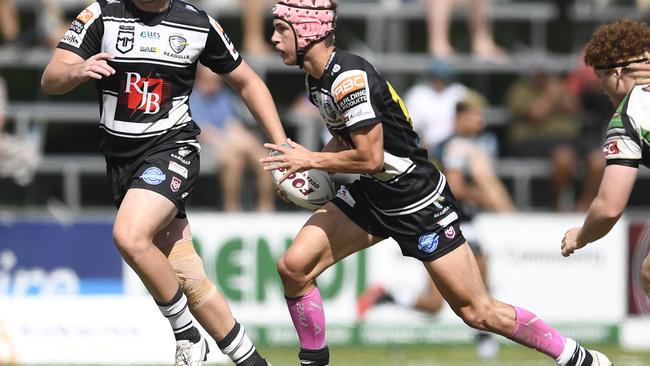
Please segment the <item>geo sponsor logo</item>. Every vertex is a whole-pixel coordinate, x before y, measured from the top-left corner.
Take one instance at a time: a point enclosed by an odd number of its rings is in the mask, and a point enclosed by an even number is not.
[[[38,294],[51,295],[56,293],[63,294],[75,294],[79,293],[80,283],[79,275],[70,267],[57,267],[50,270],[40,267],[22,268],[17,266],[18,259],[15,253],[10,250],[3,250],[0,254],[0,294],[4,295],[25,296],[23,295]]]
[[[435,233],[431,233],[427,234],[421,235],[418,241],[418,249],[426,253],[431,253],[435,251],[439,243],[439,236]]]
[[[166,180],[166,175],[162,171],[162,170],[157,167],[150,167],[144,171],[140,177],[145,183],[152,185],[157,185],[161,183]]]

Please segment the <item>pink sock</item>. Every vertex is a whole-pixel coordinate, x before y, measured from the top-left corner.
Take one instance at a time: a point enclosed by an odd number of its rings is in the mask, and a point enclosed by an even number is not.
[[[537,317],[536,315],[524,309],[514,306],[516,315],[514,331],[510,339],[516,342],[539,351],[555,359],[557,359],[564,350],[565,342],[565,338],[556,330]]]
[[[318,286],[311,290],[302,296],[297,298],[286,298],[289,311],[291,318],[299,338],[301,348],[306,349],[315,350],[324,348],[326,344],[325,337],[325,319],[323,305]]]

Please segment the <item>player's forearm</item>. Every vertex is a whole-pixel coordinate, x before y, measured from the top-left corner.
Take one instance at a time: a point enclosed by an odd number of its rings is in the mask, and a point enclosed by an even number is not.
[[[585,244],[593,242],[603,237],[611,230],[622,214],[622,212],[610,209],[606,203],[597,197],[593,202],[589,210],[579,234],[577,238],[578,243],[582,243]]]
[[[323,170],[332,173],[345,173],[372,174],[380,172],[383,168],[383,155],[381,158],[375,157],[371,154],[362,152],[356,150],[345,150],[337,152],[317,152],[312,160],[312,168]]]
[[[55,95],[64,94],[74,89],[83,81],[77,76],[76,67],[79,65],[73,64],[69,64],[58,61],[52,61],[47,66],[42,76],[41,85],[42,90],[46,93]]]

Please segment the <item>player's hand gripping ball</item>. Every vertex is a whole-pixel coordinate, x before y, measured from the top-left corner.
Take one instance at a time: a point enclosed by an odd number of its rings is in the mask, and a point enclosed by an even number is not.
[[[335,197],[335,186],[328,172],[316,169],[312,169],[302,172],[291,173],[282,183],[278,183],[285,172],[283,168],[270,171],[274,184],[284,193],[289,201],[300,207],[312,210],[317,209]],[[278,155],[279,151],[272,151],[270,155]]]

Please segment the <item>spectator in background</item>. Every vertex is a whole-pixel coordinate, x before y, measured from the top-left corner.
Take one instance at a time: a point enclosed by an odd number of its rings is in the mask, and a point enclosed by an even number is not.
[[[308,93],[302,92],[294,98],[286,116],[286,121],[296,128],[296,140],[304,146],[311,150],[321,150],[324,145],[330,140],[331,136],[327,130],[322,125],[320,121],[320,114],[318,109],[309,100]]]
[[[460,207],[461,217],[461,228],[476,258],[482,278],[487,282],[487,259],[479,244],[472,221],[478,211],[514,212],[514,206],[509,194],[501,181],[496,175],[492,166],[489,148],[483,145],[480,136],[485,126],[484,109],[487,104],[483,96],[473,91],[468,91],[465,96],[456,106],[455,133],[443,142],[441,163],[448,183]],[[374,284],[359,297],[357,304],[357,319],[362,322],[367,311],[374,305],[387,302],[425,312],[435,316],[442,308],[444,299],[429,276],[422,276],[427,285],[421,290],[400,284],[396,286]],[[499,347],[498,342],[489,333],[479,332],[476,337],[476,354],[483,359],[491,359],[497,356]]]
[[[434,59],[429,63],[426,76],[423,81],[415,85],[406,91],[404,101],[414,124],[414,128],[421,137],[423,146],[427,148],[431,156],[436,159],[440,159],[440,149],[439,144],[451,135],[454,129],[455,106],[467,94],[467,88],[459,82],[454,81],[454,72],[451,66],[446,62]]]
[[[427,12],[428,42],[428,50],[431,55],[436,58],[448,58],[455,55],[456,51],[451,45],[449,36],[451,24],[452,13],[455,5],[459,4],[467,6],[470,13],[469,24],[471,40],[471,51],[473,56],[486,59],[503,59],[507,57],[505,51],[494,43],[488,12],[491,0],[426,0]]]
[[[58,1],[56,0],[41,0],[42,7],[36,12],[37,18],[36,27],[35,29],[36,35],[35,37],[39,43],[42,43],[54,49],[68,28],[64,21],[63,12]]]
[[[416,130],[421,137],[423,146],[428,150],[431,159],[440,160],[442,152],[440,144],[446,139],[453,134],[456,105],[466,96],[468,89],[463,85],[455,80],[454,71],[450,65],[444,61],[435,59],[430,61],[424,80],[407,90],[404,100]],[[482,133],[480,138],[491,154],[495,154],[497,150],[496,138],[490,133]]]
[[[21,43],[32,44],[30,43],[43,44],[54,49],[68,28],[63,20],[63,13],[57,0],[46,0],[36,1],[32,4],[36,18],[35,25],[33,29],[21,35],[19,15],[15,5],[14,0],[0,0],[0,32],[6,45],[17,46],[19,42],[19,36]]]
[[[265,20],[267,11],[270,6],[270,1],[266,0],[241,0],[243,15],[242,13],[243,30],[243,51],[252,55],[262,56],[270,53],[271,48],[264,34]]]
[[[39,147],[37,142],[24,136],[13,136],[5,132],[4,128],[6,123],[8,104],[8,98],[5,80],[0,77],[0,178],[12,178],[15,183],[21,186],[25,186],[31,183],[36,169],[40,161],[40,156]]]
[[[19,33],[20,24],[17,10],[15,5],[14,0],[0,0],[0,32],[2,35],[5,44],[12,44],[17,42]]]
[[[247,165],[254,169],[256,177],[257,199],[256,210],[261,211],[273,211],[275,204],[275,196],[271,176],[259,165],[258,160],[267,155],[267,150],[263,148],[261,140],[251,132],[247,130],[238,116],[235,97],[224,84],[219,76],[204,66],[198,65],[195,86],[190,98],[190,106],[193,118],[201,127],[200,141],[212,150],[215,158],[219,165],[219,178],[221,183],[224,211],[241,211],[242,207],[241,189],[244,182],[243,178],[245,169]]]
[[[567,197],[576,165],[578,150],[575,145],[578,140],[580,125],[578,116],[579,106],[577,98],[569,91],[565,80],[538,68],[533,73],[514,82],[509,88],[506,95],[506,103],[514,119],[508,129],[508,142],[510,155],[525,158],[550,158],[552,165],[552,202],[554,210],[563,210],[570,204]],[[585,186],[592,184],[592,182],[585,182]],[[587,159],[587,164],[592,163]]]
[[[568,89],[577,98],[579,105],[579,117],[581,124],[580,138],[575,147],[584,158],[586,162],[582,192],[576,202],[576,210],[582,212],[586,211],[597,193],[598,188],[605,166],[602,150],[606,128],[606,123],[614,113],[614,109],[608,98],[603,92],[599,81],[594,72],[593,68],[586,65],[580,56],[576,67],[568,76],[567,81]]]

